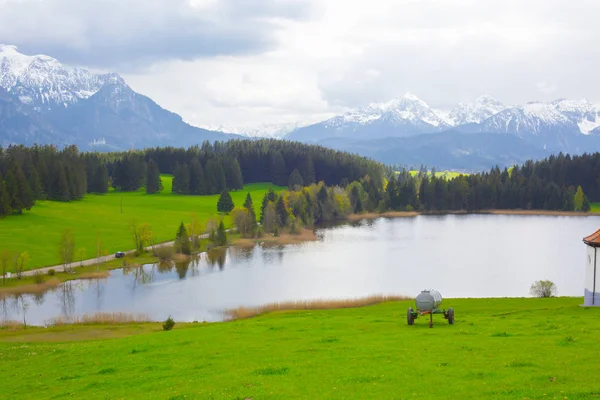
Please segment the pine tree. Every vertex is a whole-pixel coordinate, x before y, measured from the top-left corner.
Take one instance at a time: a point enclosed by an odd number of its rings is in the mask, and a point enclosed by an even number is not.
[[[96,168],[96,170],[93,176],[94,181],[92,186],[93,188],[92,192],[95,193],[102,194],[108,192],[108,171],[105,164],[101,162]]]
[[[237,159],[233,159],[232,161],[228,163],[228,167],[226,173],[226,187],[230,190],[241,190],[243,187],[243,179],[239,163]]]
[[[251,226],[251,230],[253,230],[257,225],[255,210],[254,211],[253,202],[250,193],[247,193],[247,195],[244,203],[244,207],[247,209],[250,221]]]
[[[290,190],[300,190],[303,186],[304,182],[303,181],[302,175],[300,173],[298,169],[294,169],[290,175],[288,181],[288,186]]]
[[[223,221],[221,221],[218,227],[216,235],[216,245],[219,246],[226,246],[227,244],[227,234]]]
[[[6,185],[6,184],[0,172],[0,217],[10,214],[12,210],[10,206],[10,197]]]
[[[176,164],[173,177],[172,190],[173,193],[184,194],[190,194],[190,175],[189,168],[187,164],[180,165]]]
[[[303,184],[307,186],[312,185],[310,184],[316,183],[315,169],[311,155],[307,155],[304,160],[300,170],[303,180]]]
[[[163,187],[158,166],[154,160],[150,159],[148,162],[146,170],[146,194],[153,194],[162,191]]]
[[[278,151],[271,152],[270,162],[271,182],[276,185],[281,186],[285,186],[287,182],[286,169],[286,164],[281,152]]]
[[[205,183],[205,175],[201,165],[197,157],[195,157],[190,164],[190,193],[196,195],[203,195],[207,194]]]
[[[182,221],[177,232],[175,242],[175,246],[177,253],[189,255],[191,254],[191,246],[188,233]]]
[[[206,183],[206,187],[208,194],[213,194],[222,192],[226,187],[226,180],[224,170],[220,159],[214,158],[210,158],[206,164],[205,171]]]
[[[280,196],[277,201],[275,205],[276,209],[277,222],[279,226],[283,227],[287,226],[288,218],[288,214],[283,197],[284,196]]]
[[[21,213],[23,209],[30,210],[35,203],[33,193],[19,164],[15,161],[10,171],[8,172],[6,180],[8,193],[10,198],[10,208],[14,211]]]
[[[70,191],[65,170],[62,163],[59,161],[56,165],[51,176],[53,176],[52,190],[49,197],[52,199],[60,201],[70,201]]]
[[[269,202],[275,202],[277,198],[277,196],[271,187],[268,192],[264,195],[261,206],[261,208],[260,223],[263,224],[264,222],[264,218],[265,210]]]
[[[220,212],[228,214],[229,213],[233,210],[235,206],[231,197],[228,191],[224,190],[221,194],[217,204],[217,211]]]

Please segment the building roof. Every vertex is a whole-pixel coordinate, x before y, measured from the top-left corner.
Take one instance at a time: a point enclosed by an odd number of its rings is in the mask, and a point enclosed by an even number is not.
[[[584,243],[591,246],[596,247],[600,247],[600,229],[598,230],[592,234],[584,238],[583,239]]]

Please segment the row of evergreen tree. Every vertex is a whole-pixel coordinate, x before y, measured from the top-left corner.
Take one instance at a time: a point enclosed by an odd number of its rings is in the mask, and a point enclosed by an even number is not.
[[[82,198],[88,190],[85,160],[75,146],[70,146],[60,151],[51,146],[35,146],[31,147],[19,146],[10,146],[5,149],[0,146],[0,216],[16,213],[31,209],[35,204],[36,200],[48,199],[62,201],[69,201]]]
[[[488,172],[460,176],[454,179],[439,178],[422,170],[416,175],[387,171],[377,162],[358,156],[321,147],[279,140],[209,142],[183,150],[169,147],[117,153],[80,153],[74,145],[60,150],[52,146],[12,146],[0,149],[0,216],[31,209],[38,199],[69,201],[79,199],[87,193],[106,193],[111,186],[121,191],[133,191],[145,187],[148,194],[162,190],[160,173],[173,173],[173,192],[184,194],[212,194],[241,189],[244,183],[267,182],[296,189],[322,182],[329,187],[338,186],[345,190],[353,211],[374,210],[423,210],[427,211],[509,209],[585,210],[591,201],[600,201],[600,152],[573,157],[560,154],[538,162],[529,161],[510,170],[494,168]],[[309,212],[302,220],[327,221],[327,207],[319,209],[311,199]],[[386,173],[388,184],[384,185]]]

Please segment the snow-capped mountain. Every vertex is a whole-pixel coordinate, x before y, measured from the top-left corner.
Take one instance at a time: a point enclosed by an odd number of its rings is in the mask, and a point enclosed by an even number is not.
[[[45,55],[38,55],[30,56],[19,53],[15,46],[0,44],[0,86],[16,95],[22,102],[44,110],[57,106],[65,107],[73,104],[82,99],[87,99],[107,83],[112,82],[123,81],[118,74],[96,74],[87,70],[65,66],[55,59]]]
[[[440,132],[451,127],[429,107],[425,102],[414,95],[408,93],[403,96],[384,103],[372,103],[365,107],[354,110],[322,122],[298,129],[287,135],[286,139],[313,142],[328,138],[369,139],[389,137],[403,137],[418,134]]]
[[[508,107],[489,95],[481,95],[473,103],[460,103],[452,109],[452,110],[446,117],[446,122],[452,126],[457,126],[474,123],[479,123],[492,116],[508,108]]]
[[[224,124],[203,126],[205,129],[227,133],[236,134],[249,137],[281,138],[282,138],[296,129],[309,125],[310,123],[306,121],[299,121],[297,122],[275,123],[265,124],[261,124],[257,126],[233,126]]]
[[[550,103],[534,102],[506,109],[486,119],[476,126],[476,131],[481,132],[515,135],[531,143],[537,144],[550,151],[579,152],[593,150],[582,147],[579,137],[597,133],[596,129],[600,126],[600,108],[584,100],[580,101],[574,101],[561,99]]]
[[[201,143],[206,140],[226,140],[234,136],[194,127],[184,122],[180,116],[164,109],[147,97],[133,91],[117,73],[97,74],[86,70],[63,65],[57,59],[44,55],[29,56],[19,53],[15,46],[0,45],[0,90],[5,90],[2,106],[8,112],[0,113],[0,145],[13,143],[34,144],[76,144],[84,149],[99,144],[110,149],[123,149],[176,144],[183,146]]]

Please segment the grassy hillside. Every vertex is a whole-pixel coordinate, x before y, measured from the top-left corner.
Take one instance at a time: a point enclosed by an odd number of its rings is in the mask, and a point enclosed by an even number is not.
[[[103,246],[111,253],[120,250],[127,250],[134,247],[128,226],[132,220],[151,225],[156,238],[160,241],[172,240],[180,222],[189,223],[191,212],[196,212],[202,221],[216,214],[216,204],[219,196],[189,196],[175,195],[171,193],[172,176],[162,176],[164,190],[161,194],[148,195],[143,191],[127,193],[112,191],[104,195],[87,195],[83,200],[66,203],[47,201],[39,201],[31,211],[19,216],[10,216],[0,220],[0,250],[6,249],[20,252],[27,251],[31,258],[28,268],[59,264],[57,248],[62,230],[68,228],[74,231],[77,248],[85,248],[87,258],[96,257],[97,234],[100,233]],[[249,191],[259,214],[262,197],[270,187],[278,188],[270,184],[247,184],[242,191],[231,193],[234,203],[241,207]]]
[[[411,301],[395,302],[355,309],[275,313],[256,318],[226,323],[177,325],[174,331],[162,332],[158,323],[109,327],[66,327],[9,332],[0,330],[0,376],[4,376],[2,391],[6,399],[75,397],[81,398],[224,399],[465,399],[590,399],[600,397],[600,382],[597,375],[600,352],[600,309],[580,308],[581,298],[554,298],[550,299],[477,299],[445,300],[456,312],[456,325],[450,326],[438,315],[431,330],[424,319],[418,319],[415,326],[408,326],[404,315]],[[111,340],[92,340],[107,336]]]

